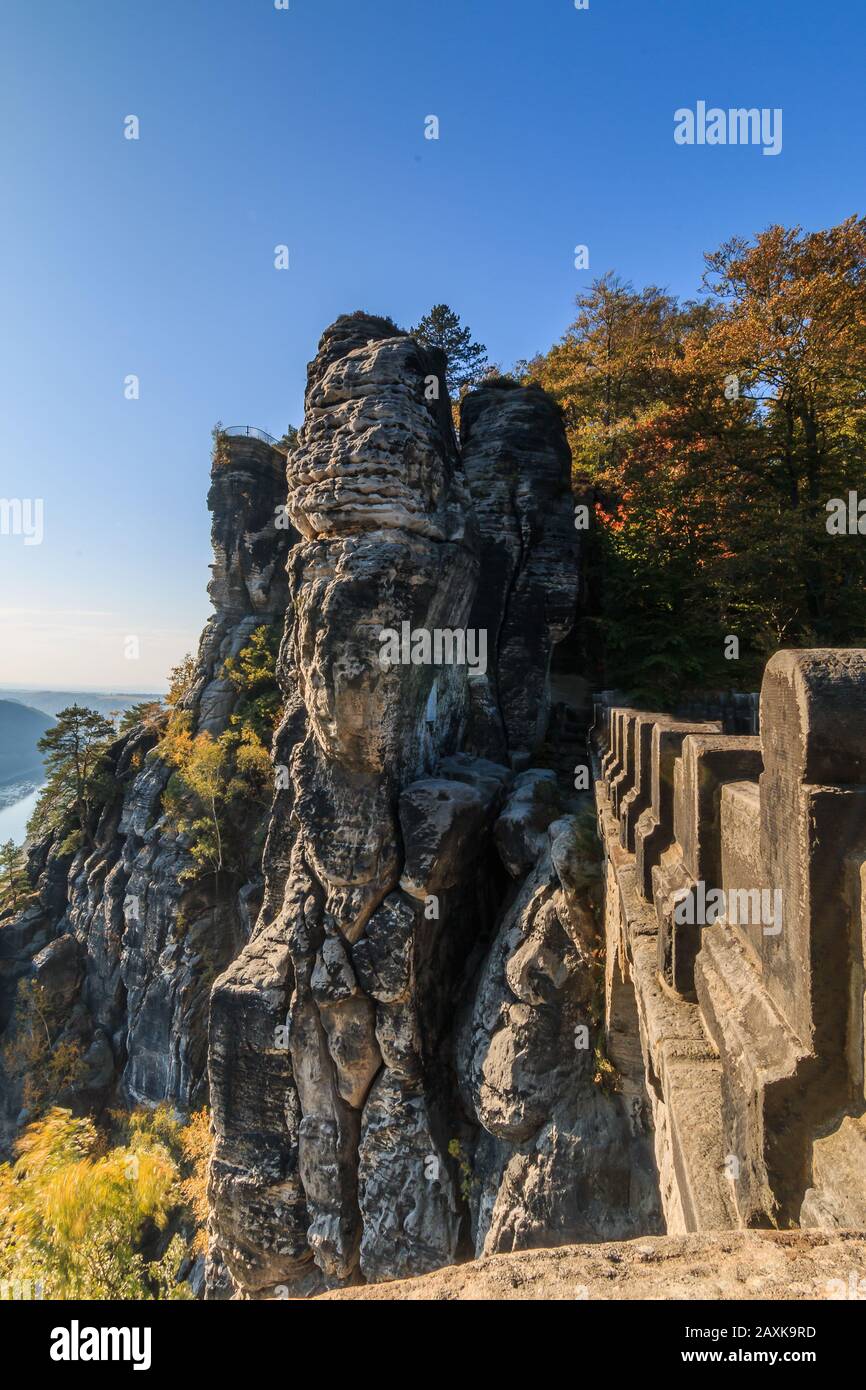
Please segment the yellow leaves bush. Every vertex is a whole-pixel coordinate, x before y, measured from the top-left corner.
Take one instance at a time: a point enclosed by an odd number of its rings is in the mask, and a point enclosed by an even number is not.
[[[248,643],[236,656],[225,661],[222,674],[234,686],[240,697],[227,729],[218,738],[206,731],[193,734],[192,713],[175,707],[156,753],[175,769],[164,794],[163,808],[171,827],[187,837],[194,866],[182,876],[188,881],[205,871],[249,871],[259,855],[262,819],[271,797],[271,770],[269,745],[280,704],[275,672],[278,632],[264,624],[253,632]]]
[[[176,1282],[184,1260],[205,1250],[207,1210],[206,1184],[211,1142],[208,1110],[195,1112],[185,1125],[167,1103],[154,1108],[114,1114],[118,1142],[113,1142],[88,1118],[75,1117],[68,1109],[55,1108],[24,1131],[16,1146],[14,1162],[0,1166],[0,1279],[54,1299],[180,1299],[192,1297],[187,1284]]]
[[[24,1131],[16,1146],[15,1162],[0,1166],[0,1274],[4,1279],[42,1286],[43,1296],[56,1299],[149,1299],[176,1295],[172,1286],[185,1249],[179,1237],[171,1241],[161,1259],[147,1261],[140,1248],[147,1229],[163,1230],[178,1199],[178,1168],[167,1147],[156,1138],[139,1134],[128,1147],[104,1148],[104,1141],[90,1119],[74,1117],[69,1110],[56,1108]]]
[[[165,698],[166,703],[170,708],[175,708],[183,697],[187,694],[193,683],[196,673],[196,664],[195,657],[189,652],[179,664],[172,669],[169,676],[169,690]]]
[[[209,1212],[207,1191],[209,1166],[212,1144],[210,1117],[206,1107],[190,1115],[189,1120],[179,1136],[184,1159],[184,1168],[186,1175],[181,1182],[180,1187],[187,1205],[196,1224],[196,1230],[191,1249],[198,1254],[205,1254],[207,1247],[207,1223]]]

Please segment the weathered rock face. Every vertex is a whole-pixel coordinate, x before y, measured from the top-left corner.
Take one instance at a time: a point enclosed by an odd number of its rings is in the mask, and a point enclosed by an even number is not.
[[[429,389],[444,376],[442,359],[384,321],[356,314],[327,329],[310,369],[305,422],[288,465],[288,513],[302,538],[288,560],[292,612],[279,665],[287,709],[275,743],[280,780],[265,859],[265,904],[251,940],[214,987],[211,1015],[210,1075],[216,1142],[211,1178],[215,1236],[210,1275],[211,1296],[265,1297],[424,1272],[453,1261],[458,1252],[646,1228],[647,1214],[629,1186],[629,1126],[622,1102],[594,1085],[592,1055],[575,1053],[574,1030],[590,1008],[589,927],[572,820],[562,820],[555,773],[534,770],[513,779],[511,751],[526,759],[541,730],[550,648],[571,623],[578,583],[564,435],[555,410],[540,391],[486,391],[464,408],[475,465],[473,508],[456,449],[446,395]],[[416,636],[485,626],[489,651],[504,659],[487,674],[463,660],[435,666]],[[382,646],[386,632],[402,634],[399,645]]]
[[[214,559],[208,592],[215,610],[202,635],[197,662],[198,674],[185,703],[194,713],[196,730],[220,733],[226,726],[236,700],[236,691],[221,675],[223,662],[246,645],[253,630],[264,622],[282,622],[289,598],[284,562],[294,535],[282,510],[285,503],[285,455],[257,438],[245,436],[223,436],[216,447],[208,505],[213,517],[212,536]]]
[[[439,856],[468,818],[483,818],[483,793],[444,780],[425,811],[423,789],[405,806],[402,834],[400,793],[459,746],[468,708],[467,666],[382,663],[381,632],[465,628],[477,579],[477,543],[445,400],[427,400],[428,380],[445,375],[443,361],[382,321],[356,315],[327,330],[310,370],[305,421],[289,464],[289,514],[304,539],[293,549],[289,569],[293,616],[279,665],[288,708],[276,742],[276,762],[287,769],[287,787],[277,797],[266,863],[268,895],[253,941],[216,986],[212,1020],[212,1082],[217,1137],[212,1186],[222,1255],[234,1279],[249,1290],[349,1281],[361,1266],[373,1276],[446,1262],[456,1249],[457,1219],[444,1130],[436,1113],[435,1068],[425,1068],[424,1049],[434,1052],[451,956],[459,959],[464,898],[449,916],[450,940],[440,946],[451,883],[435,878]],[[293,1075],[285,1120],[251,1152],[248,1121],[270,1089],[282,1028]],[[271,1216],[251,1262],[247,1242],[233,1242],[239,1205]],[[232,1036],[254,1014],[240,1072]],[[292,1237],[287,1238],[282,1193],[291,1190]],[[472,874],[471,856],[453,865],[451,878]],[[444,972],[427,999],[422,988],[435,966]],[[287,1057],[275,1067],[287,1084]],[[433,879],[439,900],[429,915]]]
[[[856,1297],[857,1273],[839,1274],[862,1269],[866,1260],[866,1236],[860,1231],[725,1231],[688,1235],[651,1236],[625,1242],[581,1244],[550,1250],[531,1250],[470,1261],[418,1279],[328,1292],[320,1296],[322,1301],[468,1301],[488,1303],[494,1301],[585,1301],[594,1306],[598,1301],[723,1301],[757,1300],[774,1303],[838,1301]]]
[[[551,650],[572,629],[577,595],[578,553],[570,479],[571,456],[560,414],[553,401],[539,387],[518,387],[505,382],[482,387],[464,397],[461,412],[461,452],[481,537],[481,578],[472,615],[473,626],[487,629],[492,668],[491,685],[499,720],[480,716],[473,732],[476,749],[485,756],[510,757],[524,768],[546,729],[549,706],[547,693]]]
[[[649,1110],[642,1098],[608,1093],[599,1086],[597,1050],[600,1005],[596,923],[592,908],[592,867],[581,844],[583,831],[579,817],[551,818],[557,787],[531,771],[520,776],[494,831],[505,862],[518,881],[502,913],[459,1029],[457,1067],[467,1111],[479,1124],[470,1200],[475,1254],[594,1239],[663,1230],[652,1158]],[[533,866],[526,873],[514,844],[522,821],[527,845],[543,837]],[[546,787],[546,831],[538,831],[539,809],[526,794],[528,788]]]
[[[206,1099],[207,1013],[211,982],[246,940],[261,897],[261,882],[239,883],[228,874],[190,882],[181,877],[192,867],[185,842],[165,827],[161,802],[171,769],[152,752],[160,732],[138,727],[113,744],[108,763],[117,792],[91,829],[93,845],[64,856],[53,839],[33,847],[30,868],[39,890],[39,902],[17,922],[0,924],[0,1024],[9,1025],[18,981],[32,975],[64,1021],[62,1040],[76,1043],[85,1062],[83,1075],[65,1101],[93,1109],[114,1098],[147,1103],[168,1099],[187,1109]],[[214,575],[209,591],[216,609],[202,636],[194,680],[183,704],[190,714],[192,732],[222,732],[235,705],[236,692],[220,675],[224,659],[237,654],[260,623],[281,620],[287,601],[285,559],[292,533],[275,525],[278,506],[284,502],[284,457],[256,439],[229,438],[216,452],[209,502],[213,515]],[[7,1144],[14,1133],[21,1103],[19,1086],[1,1076],[2,1141]],[[67,968],[59,975],[55,963],[63,960]]]

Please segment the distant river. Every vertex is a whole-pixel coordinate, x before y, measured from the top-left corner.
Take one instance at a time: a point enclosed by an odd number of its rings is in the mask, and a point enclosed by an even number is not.
[[[10,839],[19,844],[24,841],[27,823],[34,809],[39,793],[38,788],[22,799],[5,808],[0,808],[0,843],[4,843]]]

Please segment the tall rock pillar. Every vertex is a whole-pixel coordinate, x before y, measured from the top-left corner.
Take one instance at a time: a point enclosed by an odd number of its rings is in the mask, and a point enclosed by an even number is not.
[[[477,583],[478,559],[474,524],[451,426],[442,359],[381,320],[359,314],[340,319],[324,334],[309,373],[305,420],[289,462],[288,512],[302,539],[290,553],[289,578],[293,614],[281,657],[281,679],[288,703],[276,745],[278,787],[266,860],[266,903],[251,943],[215,986],[211,1026],[211,1078],[217,1143],[212,1176],[218,1246],[236,1284],[255,1296],[283,1282],[298,1290],[353,1280],[360,1265],[372,1278],[442,1264],[454,1256],[457,1224],[447,1167],[447,1134],[436,1134],[421,1031],[418,978],[438,925],[425,919],[425,885],[405,876],[406,832],[398,824],[400,793],[460,746],[469,704],[467,663],[432,664],[423,635],[466,629]],[[448,829],[467,808],[446,791]],[[394,1211],[404,1200],[412,1206],[393,1228]],[[401,635],[398,648],[382,645],[387,632]],[[465,803],[481,796],[461,784]]]

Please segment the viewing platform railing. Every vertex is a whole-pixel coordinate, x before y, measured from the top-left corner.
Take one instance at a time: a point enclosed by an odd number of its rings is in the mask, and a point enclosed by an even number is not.
[[[253,426],[247,425],[242,426],[238,425],[225,428],[220,432],[228,436],[244,436],[254,438],[273,446],[279,446],[279,441],[266,432]]]

